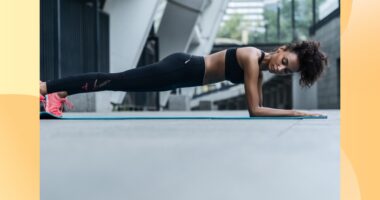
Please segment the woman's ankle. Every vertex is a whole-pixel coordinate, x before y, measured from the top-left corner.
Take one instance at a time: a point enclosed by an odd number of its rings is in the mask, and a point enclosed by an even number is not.
[[[47,92],[46,82],[40,82],[40,94],[44,96],[48,93]]]
[[[68,96],[68,93],[65,91],[60,91],[62,92],[57,92],[57,93],[60,98],[64,98]]]
[[[46,82],[41,82],[40,85],[40,94],[44,96],[47,95],[47,91]],[[64,98],[68,96],[68,93],[65,91],[60,91],[62,92],[57,92],[57,93],[60,98]]]

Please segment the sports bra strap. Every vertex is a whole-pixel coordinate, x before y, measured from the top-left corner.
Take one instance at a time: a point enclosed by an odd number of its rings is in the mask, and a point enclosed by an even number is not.
[[[259,60],[259,64],[261,64],[262,60],[263,60],[265,55],[264,51],[261,51],[261,56]]]

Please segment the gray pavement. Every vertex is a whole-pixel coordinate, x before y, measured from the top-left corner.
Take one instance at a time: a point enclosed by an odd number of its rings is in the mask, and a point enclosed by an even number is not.
[[[44,120],[40,121],[41,143],[41,200],[85,200],[154,199],[167,200],[222,199],[297,200],[339,200],[339,184],[340,110],[318,110],[317,112],[328,115],[329,119],[294,120],[132,120],[82,121]],[[168,116],[247,116],[247,111],[227,111],[225,112],[143,112],[107,113],[70,113],[70,115],[91,115]]]

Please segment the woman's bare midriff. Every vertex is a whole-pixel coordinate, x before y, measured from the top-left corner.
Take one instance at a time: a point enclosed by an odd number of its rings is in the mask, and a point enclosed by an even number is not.
[[[225,80],[225,58],[226,50],[224,50],[205,56],[205,73],[204,77],[203,84],[209,84],[222,81]]]

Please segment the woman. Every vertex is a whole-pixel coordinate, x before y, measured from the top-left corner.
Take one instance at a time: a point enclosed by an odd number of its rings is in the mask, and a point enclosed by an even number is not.
[[[45,106],[46,111],[61,117],[64,103],[68,103],[66,97],[73,94],[108,90],[115,91],[161,91],[170,90],[181,87],[188,87],[199,86],[218,82],[228,80],[235,84],[244,83],[249,113],[250,116],[316,116],[319,114],[311,114],[293,110],[277,109],[262,107],[262,71],[268,71],[277,75],[285,75],[293,73],[300,73],[301,77],[299,81],[300,85],[309,87],[318,79],[327,63],[327,59],[323,52],[319,51],[319,43],[314,41],[302,41],[279,47],[275,52],[267,53],[260,50],[254,47],[249,47],[233,48],[221,51],[204,57],[191,55],[183,53],[177,53],[170,55],[157,63],[133,69],[118,73],[88,73],[40,83],[40,100],[44,102],[44,95],[49,94]]]

